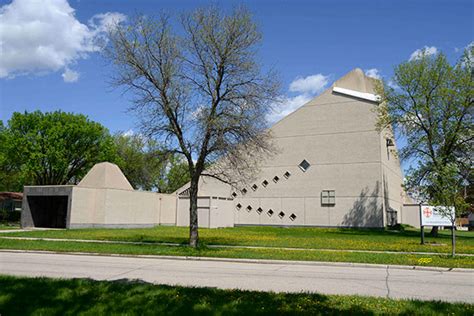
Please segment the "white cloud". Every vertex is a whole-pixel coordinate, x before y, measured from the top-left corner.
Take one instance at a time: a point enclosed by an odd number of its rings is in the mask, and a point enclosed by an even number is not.
[[[299,77],[290,83],[288,91],[300,93],[293,97],[287,96],[280,96],[279,101],[273,104],[271,112],[267,115],[267,119],[270,123],[274,123],[293,112],[308,102],[315,97],[315,95],[323,91],[328,85],[330,76],[326,76],[321,74],[317,74],[304,77]]]
[[[101,46],[106,39],[107,32],[116,28],[118,25],[126,20],[126,16],[120,13],[114,12],[106,12],[108,13],[97,14],[92,17],[88,22],[91,32],[91,34],[95,41],[95,45]]]
[[[122,135],[127,137],[135,135],[135,133],[133,129],[131,129],[127,130],[128,131],[122,133]]]
[[[308,94],[302,94],[294,97],[289,97],[281,96],[279,101],[273,104],[271,112],[267,115],[267,119],[270,123],[274,123],[278,121],[289,114],[293,112],[309,101],[314,97]]]
[[[68,66],[74,64],[80,59],[86,58],[89,54],[101,50],[97,40],[102,38],[108,28],[125,20],[125,16],[119,13],[110,13],[98,14],[91,19],[89,25],[84,24],[77,20],[74,14],[74,10],[66,0],[14,0],[11,4],[7,4],[0,7],[0,50],[2,54],[0,61],[0,77],[12,77],[27,74],[42,74],[54,71],[64,70],[63,77],[66,82],[72,82],[78,79],[78,73],[68,70]]]
[[[289,89],[291,92],[306,93],[313,93],[313,94],[321,92],[326,86],[328,84],[329,76],[325,76],[321,74],[317,74],[315,75],[311,75],[304,78],[300,77],[291,82]]]
[[[423,48],[415,50],[410,56],[409,61],[412,61],[421,58],[423,55],[424,54],[427,56],[434,55],[438,53],[438,49],[437,48],[433,46],[429,47],[428,46],[424,46]]]
[[[67,67],[62,75],[64,82],[66,82],[70,83],[78,81],[80,75],[79,73],[68,68]]]
[[[400,87],[391,79],[390,79],[387,84],[387,85],[393,89],[399,89]]]
[[[371,77],[377,79],[381,79],[380,71],[376,68],[366,69],[365,74],[366,76]]]
[[[474,46],[474,42],[472,42],[470,43],[464,47],[460,48],[458,47],[454,47],[454,51],[457,53],[462,53],[466,50],[470,50],[469,49]]]
[[[467,50],[467,53],[470,59],[472,60],[473,56],[472,55],[472,50],[474,47],[474,42],[471,42],[471,43],[467,45],[464,49],[465,50]]]

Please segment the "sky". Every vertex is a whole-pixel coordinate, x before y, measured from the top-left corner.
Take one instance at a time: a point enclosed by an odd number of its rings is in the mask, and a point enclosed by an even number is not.
[[[363,69],[368,75],[390,81],[395,65],[415,57],[424,47],[430,54],[445,53],[453,63],[474,39],[474,1],[447,0],[405,1],[337,1],[264,0],[258,1],[232,1],[148,0],[121,1],[111,0],[0,0],[0,120],[6,122],[14,112],[59,110],[84,114],[106,126],[112,133],[120,131],[129,132],[136,129],[137,119],[128,110],[132,97],[109,85],[113,69],[102,56],[96,40],[103,39],[106,31],[116,23],[126,23],[127,19],[138,14],[154,15],[164,11],[175,15],[203,6],[216,5],[226,11],[243,4],[250,10],[263,35],[257,58],[265,69],[273,68],[278,71],[282,80],[282,101],[268,117],[272,122],[293,111],[327,88],[334,81],[356,67]]]

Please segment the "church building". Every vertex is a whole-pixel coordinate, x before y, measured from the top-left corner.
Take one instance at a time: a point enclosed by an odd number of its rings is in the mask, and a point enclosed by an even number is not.
[[[377,115],[374,110],[379,104],[379,98],[375,92],[376,79],[367,77],[361,69],[355,69],[335,82],[330,88],[272,126],[271,133],[277,153],[264,161],[253,182],[244,187],[235,188],[212,178],[202,177],[199,185],[198,210],[198,226],[212,228],[248,225],[347,227],[383,227],[403,223],[419,226],[418,205],[409,204],[402,187],[403,179],[395,141],[390,130],[378,131],[376,127]],[[172,194],[160,194],[151,192],[135,191],[117,166],[109,163],[102,163],[93,167],[87,176],[76,186],[25,186],[22,210],[22,227],[47,227],[70,228],[93,227],[144,227],[156,225],[189,226],[189,183]]]
[[[206,226],[215,227],[241,225],[282,225],[346,227],[382,227],[403,222],[404,193],[402,188],[403,178],[395,142],[391,131],[376,131],[377,115],[374,110],[379,104],[375,89],[376,79],[366,76],[361,69],[354,69],[321,94],[281,120],[271,127],[271,132],[279,153],[265,162],[255,181],[237,190],[215,179],[203,178],[199,188],[199,221]],[[189,225],[189,203],[186,190],[188,185],[177,192],[177,225]]]

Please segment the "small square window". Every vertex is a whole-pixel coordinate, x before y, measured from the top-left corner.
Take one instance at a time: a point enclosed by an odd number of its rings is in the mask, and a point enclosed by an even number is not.
[[[263,211],[264,210],[260,207],[256,210],[258,214],[261,214]]]
[[[292,213],[289,218],[290,218],[290,220],[294,221],[297,217],[294,213]]]
[[[269,183],[267,180],[265,180],[262,182],[262,186],[266,187]]]
[[[309,169],[310,165],[308,161],[304,160],[299,164],[300,169],[304,172],[305,172]]]
[[[286,214],[282,211],[277,215],[281,218],[283,218],[285,215]]]
[[[239,202],[236,206],[236,209],[239,210],[243,207],[242,206]]]
[[[291,175],[292,174],[288,171],[287,170],[284,174],[284,176],[287,180]]]
[[[268,210],[267,214],[270,218],[274,213],[275,212],[271,209],[269,209],[269,212]]]
[[[279,177],[277,176],[276,175],[273,179],[273,182],[277,183],[279,181]]]
[[[325,190],[321,192],[321,204],[324,205],[335,205],[335,190]]]
[[[245,188],[244,188],[241,190],[242,194],[246,194],[247,193],[247,189]]]
[[[247,207],[247,211],[249,212],[253,209],[252,208],[249,204]]]
[[[237,193],[235,192],[234,191],[231,195],[233,196],[231,197],[235,197],[233,198],[237,197]]]
[[[256,191],[258,187],[256,184],[253,184],[252,189],[254,191]]]

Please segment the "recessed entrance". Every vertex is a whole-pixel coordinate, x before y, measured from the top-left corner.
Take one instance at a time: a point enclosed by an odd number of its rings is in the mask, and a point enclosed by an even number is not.
[[[59,228],[66,228],[67,213],[68,205],[68,196],[28,196],[27,199],[29,207],[33,221],[34,227]]]

